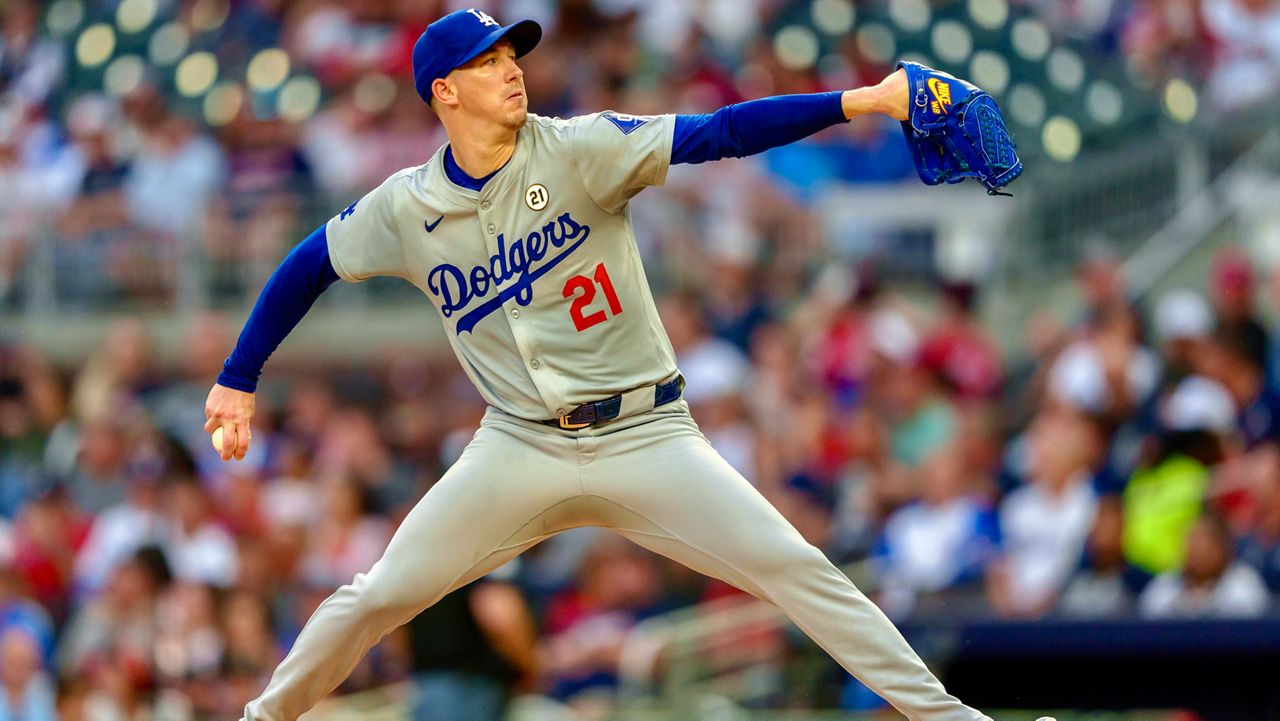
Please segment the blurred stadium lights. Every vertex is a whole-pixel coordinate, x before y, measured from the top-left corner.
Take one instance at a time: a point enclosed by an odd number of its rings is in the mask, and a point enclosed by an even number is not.
[[[970,16],[977,25],[989,30],[996,30],[1002,27],[1008,19],[1009,9],[1007,0],[968,0],[968,11]]]
[[[357,108],[364,112],[371,114],[378,114],[388,109],[395,100],[397,89],[395,81],[386,75],[374,73],[366,75],[359,80],[355,86],[353,99]]]
[[[1042,132],[1042,144],[1047,154],[1055,160],[1066,163],[1075,159],[1081,149],[1081,134],[1077,124],[1069,118],[1059,115],[1055,115],[1044,124]]]
[[[1049,31],[1043,22],[1031,17],[1023,17],[1014,22],[1011,29],[1010,37],[1014,50],[1024,59],[1030,61],[1040,61],[1048,54],[1051,44],[1051,37]]]
[[[1164,113],[1178,122],[1191,122],[1197,111],[1196,90],[1183,80],[1173,81],[1147,95],[1125,98],[1133,79],[1093,73],[1090,57],[1071,40],[1056,41],[1047,24],[1034,14],[1005,0],[967,0],[963,3],[935,4],[925,0],[887,0],[881,4],[860,6],[853,0],[809,0],[795,4],[797,11],[772,31],[772,48],[780,65],[795,71],[816,71],[825,84],[836,87],[853,82],[853,65],[841,49],[848,40],[866,60],[887,65],[900,58],[932,64],[964,76],[995,95],[1019,129],[1024,150],[1049,152],[1056,160],[1068,162],[1080,153],[1088,135],[1119,127],[1128,115]],[[109,96],[127,95],[155,71],[183,96],[201,101],[205,121],[214,126],[229,122],[251,99],[257,116],[270,115],[301,123],[319,112],[325,94],[316,78],[291,75],[303,70],[281,47],[257,48],[245,66],[220,66],[219,52],[207,44],[204,34],[224,26],[232,9],[229,0],[191,0],[176,17],[168,0],[120,0],[102,23],[83,0],[56,0],[47,7],[45,22],[52,34],[76,39],[74,58],[82,68],[105,66],[99,89]],[[356,106],[367,113],[382,113],[393,103],[399,88],[393,79],[373,73],[357,80],[354,95]],[[764,69],[744,63],[734,78],[742,94],[752,97],[774,93],[772,80]],[[239,83],[219,83],[219,75],[243,72]],[[147,43],[140,56],[134,45]]]
[[[974,54],[970,64],[970,74],[974,83],[980,87],[997,96],[1002,95],[1008,87],[1010,76],[1010,71],[1008,63],[1002,55],[988,50],[981,50]]]
[[[1182,123],[1189,123],[1196,115],[1198,107],[1198,101],[1195,89],[1186,81],[1180,78],[1173,78],[1166,84],[1163,96],[1165,108],[1168,114],[1175,120]]]
[[[1123,95],[1112,83],[1099,79],[1091,84],[1086,94],[1086,107],[1091,117],[1097,122],[1103,125],[1115,125],[1120,119],[1123,112]]]
[[[1010,89],[1007,100],[1008,110],[1015,121],[1024,126],[1031,127],[1038,127],[1043,120],[1046,110],[1046,104],[1044,96],[1037,88],[1028,84],[1016,84]]]
[[[290,60],[286,52],[279,48],[268,48],[258,52],[249,63],[247,70],[247,80],[250,88],[255,91],[268,91],[276,89],[287,79],[290,69]]]
[[[203,110],[205,121],[212,126],[220,126],[228,124],[239,114],[244,102],[245,93],[238,83],[225,81],[216,86],[204,97]]]
[[[849,0],[814,0],[811,9],[812,20],[816,28],[828,36],[839,37],[848,33],[854,26],[856,18],[855,8]]]
[[[52,36],[56,38],[64,38],[71,34],[80,25],[84,17],[84,7],[80,0],[57,0],[47,9],[46,24]]]
[[[780,63],[785,67],[792,70],[803,70],[813,67],[817,61],[820,49],[818,38],[809,28],[797,25],[791,25],[781,29],[774,37],[774,51]]]
[[[859,52],[868,59],[875,62],[888,63],[897,55],[897,43],[893,32],[883,24],[875,22],[868,22],[857,30],[855,38],[856,46]]]
[[[973,47],[973,38],[969,30],[962,24],[953,20],[942,20],[934,25],[931,35],[931,42],[934,55],[953,65],[960,65],[970,58]]]
[[[115,31],[110,25],[103,23],[97,23],[85,29],[80,35],[76,44],[76,60],[82,67],[95,67],[104,63],[114,52],[116,41]]]
[[[286,81],[277,98],[277,112],[284,119],[290,122],[302,122],[313,116],[318,109],[322,97],[321,86],[315,78],[308,76],[298,76]]]
[[[117,57],[108,65],[103,78],[103,89],[108,95],[117,96],[124,96],[134,91],[142,82],[145,72],[145,64],[142,58],[136,55],[130,54]]]
[[[911,32],[921,32],[927,28],[931,20],[931,8],[926,0],[890,0],[889,9],[889,14],[894,23],[904,30]]]
[[[1075,93],[1079,91],[1085,79],[1085,66],[1083,60],[1079,54],[1068,48],[1060,46],[1052,50],[1047,59],[1046,69],[1050,82],[1056,87],[1066,93]]]
[[[187,97],[196,97],[204,94],[212,87],[218,76],[218,62],[216,56],[207,51],[199,51],[188,56],[180,62],[175,73],[175,86],[180,94]]]
[[[160,27],[152,34],[148,44],[148,52],[151,62],[158,66],[167,66],[176,63],[187,51],[189,44],[189,37],[186,29],[177,22],[170,22]]]
[[[123,0],[117,8],[116,17],[116,24],[121,33],[128,34],[136,33],[146,29],[154,21],[158,9],[156,0]]]

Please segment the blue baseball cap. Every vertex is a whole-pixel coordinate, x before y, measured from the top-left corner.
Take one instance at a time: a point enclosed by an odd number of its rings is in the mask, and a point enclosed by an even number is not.
[[[512,42],[518,57],[525,55],[537,45],[543,34],[539,24],[531,20],[523,20],[504,27],[483,11],[475,9],[465,9],[448,14],[430,24],[415,43],[412,58],[415,87],[419,95],[429,104],[432,97],[431,84],[487,50],[500,40],[506,38]]]

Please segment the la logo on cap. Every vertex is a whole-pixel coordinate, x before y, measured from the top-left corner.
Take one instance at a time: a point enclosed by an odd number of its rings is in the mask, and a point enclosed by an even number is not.
[[[483,11],[473,8],[467,10],[467,12],[476,17],[483,25],[496,27],[500,25],[496,20]]]

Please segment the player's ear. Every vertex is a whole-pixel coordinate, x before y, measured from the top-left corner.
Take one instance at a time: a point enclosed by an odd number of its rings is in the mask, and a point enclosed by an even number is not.
[[[446,79],[442,78],[436,78],[431,85],[432,95],[434,100],[444,106],[457,107],[458,101],[456,87]]]

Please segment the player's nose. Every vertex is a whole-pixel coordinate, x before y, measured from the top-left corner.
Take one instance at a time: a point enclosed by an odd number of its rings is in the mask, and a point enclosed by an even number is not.
[[[523,71],[514,59],[509,60],[505,81],[514,83],[523,77]]]

